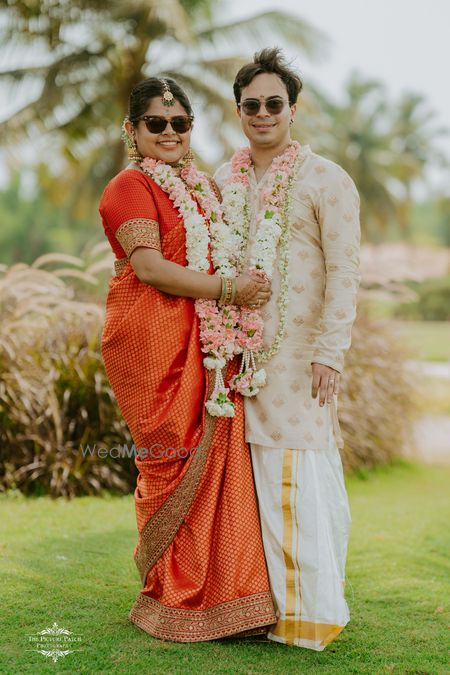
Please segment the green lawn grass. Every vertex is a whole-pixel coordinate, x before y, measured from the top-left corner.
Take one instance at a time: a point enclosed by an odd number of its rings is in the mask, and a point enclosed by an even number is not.
[[[450,361],[450,322],[426,321],[392,320],[390,323],[392,333],[398,336],[407,349],[411,350],[411,358],[422,360],[435,361]]]
[[[449,567],[448,525],[450,512],[446,490],[450,482],[450,467],[429,467],[399,463],[391,469],[376,470],[365,480],[347,479],[353,519],[347,570],[347,594],[351,615],[351,622],[336,640],[322,653],[249,639],[216,641],[200,644],[176,644],[155,640],[129,622],[127,614],[140,588],[132,554],[136,539],[133,497],[80,498],[69,502],[44,498],[27,499],[8,495],[0,497],[1,577],[4,581],[1,602],[0,673],[145,673],[338,673],[344,675],[352,673],[447,673],[448,616],[447,612]],[[81,650],[54,662],[29,649],[28,636],[55,623],[81,636]]]
[[[450,322],[444,321],[435,321],[396,319],[393,316],[394,303],[386,301],[372,301],[368,307],[369,314],[371,318],[388,322],[388,330],[395,335],[405,348],[408,357],[420,360],[441,362],[450,360]]]

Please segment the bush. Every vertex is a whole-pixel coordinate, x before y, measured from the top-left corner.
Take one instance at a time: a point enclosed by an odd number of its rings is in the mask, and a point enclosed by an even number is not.
[[[378,464],[385,464],[402,455],[403,450],[412,443],[411,430],[412,422],[415,412],[415,384],[413,378],[404,368],[404,361],[408,356],[404,348],[389,331],[388,324],[381,321],[370,320],[362,309],[352,331],[352,345],[347,356],[345,369],[342,380],[342,394],[340,398],[339,414],[345,445],[343,456],[344,467],[348,470],[355,470],[371,468]]]
[[[131,442],[131,437],[117,409],[115,400],[106,378],[101,360],[99,342],[104,313],[99,305],[75,299],[73,289],[68,287],[57,274],[21,264],[5,269],[0,284],[0,442],[2,450],[2,461],[0,469],[0,489],[18,489],[27,494],[46,494],[71,497],[80,494],[95,494],[105,488],[127,493],[135,480],[137,471],[132,459],[118,461],[93,455],[84,457],[81,450],[87,443],[110,447]],[[89,276],[79,273],[80,278],[86,282]]]
[[[432,279],[422,282],[409,282],[408,285],[416,294],[416,300],[398,305],[394,311],[394,315],[398,318],[402,318],[418,320],[443,321],[450,320],[450,276],[442,278]]]
[[[76,288],[78,281],[72,281],[70,288],[62,279],[62,270],[46,271],[39,266],[58,259],[76,264],[65,256],[50,255],[37,260],[32,267],[22,264],[4,269],[0,281],[0,439],[1,448],[0,490],[17,489],[26,494],[46,494],[70,497],[83,494],[98,494],[104,489],[125,493],[134,491],[137,472],[133,459],[102,458],[95,454],[83,455],[81,448],[87,445],[109,447],[133,443],[118,409],[104,371],[100,353],[100,333],[104,318],[103,306],[79,298],[83,294]],[[345,443],[343,458],[346,469],[361,469],[388,462],[400,454],[406,441],[411,412],[410,387],[402,366],[404,355],[380,322],[370,321],[362,313],[354,327],[352,348],[348,354],[340,404],[340,416]],[[85,284],[93,283],[89,275],[73,269],[69,276]]]

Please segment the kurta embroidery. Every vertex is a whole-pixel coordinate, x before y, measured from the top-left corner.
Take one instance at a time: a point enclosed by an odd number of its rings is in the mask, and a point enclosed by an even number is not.
[[[332,429],[338,446],[343,447],[338,421],[336,396],[330,406],[319,407],[318,399],[311,399],[312,362],[321,363],[342,372],[345,352],[350,345],[351,328],[356,312],[356,298],[360,280],[359,267],[359,197],[353,182],[346,172],[336,164],[312,152],[308,145],[301,148],[302,161],[291,198],[293,203],[291,221],[289,287],[286,334],[278,353],[264,365],[267,375],[267,383],[254,398],[245,400],[246,418],[246,440],[260,445],[310,449],[327,448],[328,434]],[[276,262],[272,283],[272,297],[263,309],[265,344],[270,344],[278,328],[279,316],[277,301],[280,285],[280,276]],[[255,235],[255,217],[261,207],[262,194],[266,186],[265,175],[258,184],[253,169],[249,172],[250,242]],[[217,171],[215,178],[222,189],[231,171],[228,162]]]

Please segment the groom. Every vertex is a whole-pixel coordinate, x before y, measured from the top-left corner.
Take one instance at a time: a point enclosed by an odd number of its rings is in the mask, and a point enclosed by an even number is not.
[[[246,439],[250,443],[267,564],[278,620],[267,636],[274,641],[322,651],[343,629],[350,617],[344,594],[346,553],[351,520],[339,449],[342,445],[337,414],[337,397],[345,353],[350,345],[359,281],[359,198],[353,181],[341,167],[292,140],[289,131],[296,112],[296,101],[303,85],[297,74],[287,65],[279,49],[264,49],[238,72],[233,87],[242,128],[249,141],[249,149],[241,151],[217,171],[215,178],[224,195],[225,215],[236,207],[239,185],[247,185],[239,221],[248,232],[246,265],[255,264],[254,250],[260,249],[272,280],[272,296],[261,312],[264,323],[264,351],[258,364],[265,368],[268,382],[255,397],[245,399]],[[277,219],[280,227],[277,231],[273,218]]]

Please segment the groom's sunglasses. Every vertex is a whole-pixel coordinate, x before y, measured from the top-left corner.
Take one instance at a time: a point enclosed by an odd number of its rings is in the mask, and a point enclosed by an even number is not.
[[[266,111],[270,114],[280,114],[284,107],[284,105],[289,102],[278,96],[268,97],[264,102],[258,99],[248,98],[237,105],[246,115],[251,116],[258,114],[262,105],[264,104]]]
[[[193,118],[192,116],[176,116],[172,117],[152,116],[146,115],[138,119],[143,120],[149,133],[159,134],[164,131],[170,122],[172,128],[175,133],[184,134],[192,128]]]

